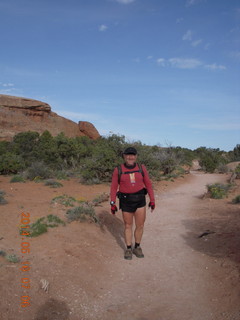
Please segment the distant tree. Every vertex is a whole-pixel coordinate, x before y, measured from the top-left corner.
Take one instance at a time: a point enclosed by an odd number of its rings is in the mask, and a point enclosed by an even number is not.
[[[7,152],[5,153],[0,155],[0,174],[14,174],[21,170],[25,167],[25,165],[24,161],[20,155],[17,155],[13,153]]]
[[[30,165],[35,159],[34,148],[35,150],[37,146],[39,141],[39,133],[37,132],[33,132],[29,131],[27,132],[23,132],[18,134],[14,136],[12,144],[12,148],[14,153],[21,156],[24,160],[26,164],[26,165]]]
[[[225,152],[220,150],[219,148],[213,149],[215,148],[211,148],[201,147],[195,150],[194,151],[194,152],[199,160],[199,163],[200,165],[206,172],[213,173],[218,167],[224,165],[222,164],[226,164],[227,160],[225,156]]]
[[[233,150],[234,161],[240,161],[240,144],[237,144],[235,148]]]

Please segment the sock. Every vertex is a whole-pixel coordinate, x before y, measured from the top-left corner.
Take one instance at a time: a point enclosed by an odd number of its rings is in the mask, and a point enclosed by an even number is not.
[[[127,249],[132,249],[132,246],[130,244],[128,247],[127,245]]]
[[[138,248],[140,245],[140,243],[135,243],[135,248]]]

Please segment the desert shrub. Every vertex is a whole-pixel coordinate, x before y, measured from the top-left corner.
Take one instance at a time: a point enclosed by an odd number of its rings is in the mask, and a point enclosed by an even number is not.
[[[222,174],[227,173],[228,173],[229,170],[226,164],[221,164],[217,167],[217,171],[220,173],[224,173]]]
[[[45,164],[49,167],[53,167],[54,168],[58,167],[58,165],[60,161],[57,150],[57,146],[54,138],[49,131],[45,130],[39,138],[37,143],[34,148],[34,158],[33,162],[39,161]]]
[[[6,252],[2,250],[0,250],[0,256],[6,257],[4,256],[6,256]]]
[[[52,171],[42,162],[33,162],[30,167],[26,170],[24,174],[25,174],[26,178],[30,180],[34,180],[36,178],[43,179],[47,179],[52,177]]]
[[[217,149],[203,147],[197,148],[199,149],[194,150],[195,153],[199,159],[199,163],[203,170],[209,173],[212,173],[218,169],[218,168],[227,163],[227,159],[226,159],[224,151]]]
[[[29,225],[29,228],[25,228],[20,230],[20,234],[22,234],[23,229],[25,234],[25,235],[29,237],[36,237],[48,231],[48,228],[51,228],[56,227],[60,225],[65,225],[64,221],[63,221],[58,217],[54,215],[47,215],[49,216],[40,218],[35,222]]]
[[[20,261],[20,259],[17,255],[13,254],[7,254],[5,251],[1,250],[0,251],[0,256],[5,257],[6,260],[12,263],[16,263]]]
[[[35,222],[30,225],[29,229],[25,229],[23,230],[29,233],[28,235],[25,235],[31,237],[36,237],[42,234],[47,232],[48,230],[47,225],[44,221],[44,217],[42,218],[40,218]]]
[[[74,175],[73,172],[65,170],[58,170],[54,172],[54,177],[59,180],[67,180],[72,176]]]
[[[118,154],[112,146],[113,143],[110,138],[99,138],[95,143],[94,147],[92,151],[92,155],[83,160],[81,167],[81,178],[83,183],[95,183],[107,182],[111,180],[112,173],[114,168],[119,162],[120,158]],[[112,143],[109,143],[109,139],[110,141]]]
[[[36,161],[37,157],[35,150],[37,149],[37,147],[39,139],[39,133],[37,132],[27,131],[29,132],[22,132],[14,136],[13,141],[11,147],[13,151],[14,151],[16,155],[21,155],[25,162],[26,166],[29,166],[32,162]]]
[[[240,161],[240,144],[237,144],[233,150],[234,151],[228,152],[230,153],[230,157],[231,161]]]
[[[9,148],[10,142],[6,141],[0,141],[0,155],[2,155],[8,152],[10,152]]]
[[[14,174],[21,170],[25,167],[25,164],[23,158],[20,156],[10,152],[3,153],[5,154],[0,155],[0,174]]]
[[[158,148],[155,153],[155,156],[159,163],[157,169],[163,173],[163,175],[168,175],[174,172],[181,162],[181,158],[182,157],[178,156],[173,147],[169,147],[167,148]]]
[[[236,204],[240,203],[240,195],[237,195],[232,201],[232,203]]]
[[[213,157],[209,155],[204,155],[206,156],[203,156],[199,162],[200,166],[202,167],[204,171],[211,173],[212,173],[216,170],[217,166],[217,164]]]
[[[5,256],[6,260],[12,263],[17,263],[21,260],[20,259],[17,255],[13,254],[10,254]]]
[[[48,220],[47,221],[47,226],[53,228],[53,227],[57,227],[59,224],[64,225],[65,225],[64,221],[63,221],[58,217],[55,215],[49,214],[51,215],[46,216],[48,217],[44,219]]]
[[[99,220],[92,206],[87,205],[89,204],[84,204],[77,207],[70,209],[66,212],[67,218],[69,222],[74,221],[78,221],[82,222],[86,221],[90,222],[99,223]]]
[[[216,184],[207,185],[208,192],[210,193],[210,197],[216,199],[221,199],[228,196],[228,191],[230,190],[231,186],[230,184],[226,184],[214,183]]]
[[[46,180],[44,185],[46,186],[50,186],[52,188],[58,188],[63,186],[61,183],[53,179],[50,179]]]
[[[6,199],[5,201],[4,195],[5,197],[5,192],[2,190],[0,190],[0,205],[4,205],[8,203]]]
[[[195,155],[193,151],[187,148],[183,148],[179,146],[178,146],[174,148],[173,147],[173,151],[179,160],[179,164],[182,165],[186,165],[190,166],[192,165],[192,161],[195,159]]]
[[[19,175],[15,175],[11,178],[10,183],[15,183],[19,182],[24,183],[25,182],[25,178],[24,180],[23,176]]]
[[[58,196],[52,199],[51,203],[58,203],[67,207],[73,207],[77,201],[75,198],[68,196],[65,194],[64,195]]]
[[[108,201],[109,199],[109,194],[105,193],[101,194],[95,198],[93,199],[91,203],[95,206],[97,206],[103,202]]]
[[[235,173],[240,174],[240,164],[238,164],[238,165],[235,169]]]

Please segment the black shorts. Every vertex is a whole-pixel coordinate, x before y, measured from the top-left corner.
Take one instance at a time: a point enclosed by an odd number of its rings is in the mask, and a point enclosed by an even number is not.
[[[145,193],[141,191],[136,193],[130,194],[125,194],[121,193],[119,197],[119,205],[121,210],[125,212],[129,212],[133,213],[139,208],[145,207],[146,205],[146,200]]]

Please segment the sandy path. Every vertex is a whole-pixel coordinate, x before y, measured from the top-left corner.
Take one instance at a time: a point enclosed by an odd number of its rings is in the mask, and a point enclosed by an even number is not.
[[[95,308],[100,309],[103,314],[95,315],[97,319],[156,320],[201,320],[240,319],[239,309],[229,311],[230,304],[228,290],[228,281],[223,274],[218,262],[215,258],[195,250],[188,245],[185,238],[187,231],[184,222],[193,220],[198,216],[198,212],[204,209],[201,197],[206,190],[206,184],[221,181],[226,181],[226,176],[201,174],[193,173],[187,183],[183,184],[169,192],[158,194],[157,209],[153,214],[149,212],[142,244],[145,255],[144,259],[135,258],[131,261],[117,260],[112,264],[112,271],[109,278],[109,296],[103,301],[95,300]],[[232,304],[237,307],[235,299]],[[200,234],[195,234],[194,240]]]

